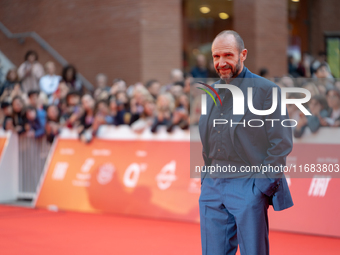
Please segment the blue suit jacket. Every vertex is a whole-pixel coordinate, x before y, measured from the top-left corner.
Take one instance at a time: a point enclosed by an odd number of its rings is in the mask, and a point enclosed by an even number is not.
[[[287,155],[291,152],[293,144],[292,139],[292,129],[288,127],[283,127],[280,122],[285,119],[289,119],[287,111],[285,116],[281,116],[281,90],[276,84],[266,79],[252,73],[247,69],[243,80],[239,87],[242,91],[245,98],[244,103],[244,115],[232,115],[232,120],[234,123],[246,120],[246,126],[238,125],[234,128],[230,128],[230,136],[235,150],[241,158],[247,165],[258,166],[265,165],[276,166],[285,165]],[[286,179],[282,173],[271,173],[255,179],[255,184],[259,189],[263,193],[269,197],[271,203],[276,211],[282,210],[293,206],[293,203]],[[211,165],[212,158],[208,158],[209,154],[208,131],[208,118],[212,110],[214,103],[211,97],[207,97],[207,115],[201,115],[199,122],[199,127],[200,135],[203,147],[203,158],[206,166]],[[277,108],[272,114],[264,116],[258,116],[249,111],[247,101],[247,87],[253,87],[253,105],[255,109],[261,110],[270,109],[272,105],[272,87],[278,87],[278,101]],[[261,127],[250,127],[247,123],[249,119],[262,119],[265,124]],[[272,121],[265,121],[265,119],[279,119],[280,121],[275,121],[272,128]],[[242,155],[240,151],[240,146],[244,150]],[[220,80],[212,85],[219,84]],[[251,125],[260,125],[255,122]],[[204,178],[206,176],[202,176],[202,183]],[[238,139],[234,139],[236,135]],[[216,92],[219,89],[215,88]]]

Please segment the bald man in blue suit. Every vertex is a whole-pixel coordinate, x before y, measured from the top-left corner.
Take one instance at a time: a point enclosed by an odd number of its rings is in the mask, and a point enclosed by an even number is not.
[[[247,54],[242,38],[234,31],[227,30],[220,33],[215,39],[212,45],[212,52],[215,68],[221,79],[216,83],[212,85],[220,96],[223,105],[214,105],[213,98],[207,97],[207,104],[206,115],[202,115],[199,122],[199,128],[200,136],[203,147],[203,157],[205,166],[230,166],[237,169],[236,173],[212,174],[208,172],[202,173],[201,180],[201,193],[199,201],[201,229],[202,255],[224,255],[235,254],[239,244],[241,255],[264,255],[269,254],[268,225],[268,217],[267,213],[269,205],[273,206],[274,210],[279,211],[293,206],[291,195],[283,172],[264,172],[265,167],[280,167],[285,166],[287,155],[292,151],[292,128],[280,124],[283,120],[290,117],[281,115],[280,87],[268,80],[251,73],[244,65]],[[246,99],[244,107],[244,114],[233,115],[233,95],[228,89],[216,88],[217,84],[230,84],[238,87],[247,99],[248,87],[252,88],[252,98],[254,108],[260,110],[270,109],[272,105],[273,93],[273,88],[277,88],[278,95],[277,108],[274,112],[266,116],[259,116],[249,111]],[[246,166],[257,166],[261,171],[253,173],[240,172],[241,168]],[[237,125],[214,125],[214,119],[225,119],[231,121]],[[259,119],[264,121],[262,126],[254,122],[252,126],[246,124],[251,119]],[[266,119],[274,119],[275,121],[266,121]]]

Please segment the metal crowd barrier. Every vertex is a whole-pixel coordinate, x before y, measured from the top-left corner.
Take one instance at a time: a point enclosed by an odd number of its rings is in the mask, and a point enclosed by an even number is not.
[[[19,172],[19,198],[24,199],[34,199],[39,181],[44,168],[45,162],[47,158],[51,145],[50,143],[46,141],[46,137],[36,138],[30,138],[23,136],[19,136]]]

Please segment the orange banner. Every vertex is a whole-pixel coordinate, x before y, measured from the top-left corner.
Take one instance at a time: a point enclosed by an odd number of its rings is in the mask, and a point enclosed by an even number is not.
[[[188,141],[181,142],[153,141],[104,140],[94,139],[89,145],[73,139],[58,139],[36,202],[36,206],[46,208],[50,207],[65,210],[73,210],[91,212],[109,212],[151,217],[199,221],[198,201],[200,189],[200,179],[191,179],[189,169],[190,145]]]
[[[293,207],[280,212],[275,212],[271,209],[269,213],[270,227],[271,229],[321,235],[340,237],[340,221],[337,216],[340,210],[340,200],[339,196],[340,188],[340,173],[335,171],[340,162],[340,144],[310,144],[298,143],[294,145],[293,150],[287,159],[287,165],[296,165],[298,171],[308,171],[308,173],[292,174],[287,173],[287,179],[294,203]],[[319,163],[323,166],[327,166],[326,171],[317,172],[317,166]],[[300,177],[307,176],[312,178],[289,178],[289,176],[294,177],[298,176]],[[312,170],[313,164],[315,169]]]
[[[183,220],[199,222],[198,200],[201,186],[199,178],[190,178],[190,141],[142,140],[109,140],[95,139],[89,144],[85,144],[75,139],[59,139],[56,143],[46,170],[44,180],[36,202],[36,206],[45,208],[91,212],[108,212],[139,216]],[[336,216],[340,208],[339,191],[340,179],[329,176],[320,179],[320,173],[315,173],[313,178],[291,178],[287,178],[295,205],[287,210],[280,212],[274,212],[270,208],[270,225],[271,229],[326,235],[340,237],[340,222]],[[335,164],[340,163],[340,145],[312,144],[299,144],[294,144],[294,148],[287,160],[287,164],[301,165],[322,163]],[[200,143],[191,143],[191,149],[199,154],[201,150]]]

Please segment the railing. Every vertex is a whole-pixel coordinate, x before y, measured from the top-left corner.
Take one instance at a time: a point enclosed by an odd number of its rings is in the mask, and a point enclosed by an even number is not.
[[[29,138],[25,136],[19,136],[18,142],[19,156],[19,198],[24,198],[33,199],[36,194],[36,189],[43,171],[46,159],[48,155],[51,145],[47,142],[45,137],[37,138]]]
[[[22,33],[15,33],[15,34],[9,31],[7,27],[2,23],[0,21],[0,30],[4,33],[7,38],[14,39],[24,40],[25,38],[30,37],[32,38],[45,50],[59,63],[63,66],[65,66],[69,64],[67,60],[66,60],[50,45],[41,37],[35,32],[34,31]],[[87,89],[89,90],[93,90],[93,86],[84,76],[79,73],[78,74],[78,78],[82,80],[82,82]]]

